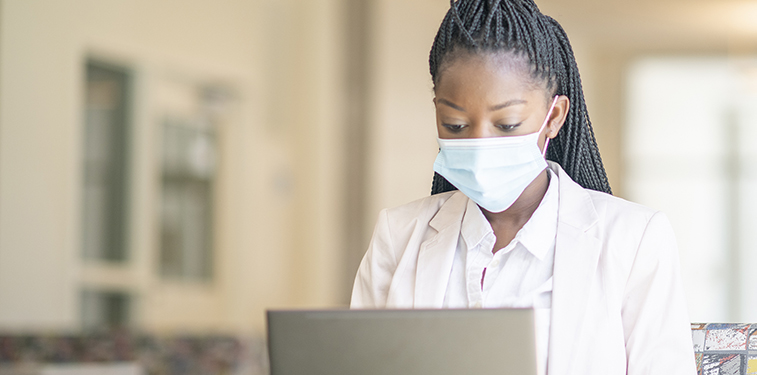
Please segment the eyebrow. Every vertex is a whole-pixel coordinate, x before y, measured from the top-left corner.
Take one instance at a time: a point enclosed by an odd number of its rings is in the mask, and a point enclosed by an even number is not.
[[[441,98],[438,100],[440,104],[443,104],[457,110],[463,112],[467,112],[463,108],[445,99]]]
[[[527,102],[526,100],[518,99],[514,99],[501,104],[490,107],[490,111],[495,111],[514,105],[522,104],[526,104]]]
[[[514,99],[501,104],[490,107],[490,111],[496,111],[510,106],[522,104],[526,104],[527,102],[526,100],[518,99]],[[438,99],[440,104],[443,104],[454,109],[462,112],[466,112],[465,109],[445,99],[442,98]]]

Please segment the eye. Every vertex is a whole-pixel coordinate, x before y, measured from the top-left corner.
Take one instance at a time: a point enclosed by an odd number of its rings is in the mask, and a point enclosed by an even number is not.
[[[462,124],[442,124],[442,126],[450,132],[453,133],[457,133],[461,132],[466,125]]]
[[[522,124],[522,121],[521,123],[513,124],[514,125],[500,124],[496,125],[497,128],[503,131],[508,132],[514,130]]]

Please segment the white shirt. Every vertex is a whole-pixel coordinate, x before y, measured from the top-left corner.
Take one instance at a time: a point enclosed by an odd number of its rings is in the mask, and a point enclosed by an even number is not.
[[[548,349],[554,256],[558,217],[558,178],[549,168],[550,181],[544,197],[532,216],[507,246],[494,253],[492,251],[496,238],[490,224],[476,204],[470,199],[467,205],[460,230],[460,235],[443,304],[444,308],[535,308],[537,356],[537,366],[540,375],[546,374],[546,368]]]

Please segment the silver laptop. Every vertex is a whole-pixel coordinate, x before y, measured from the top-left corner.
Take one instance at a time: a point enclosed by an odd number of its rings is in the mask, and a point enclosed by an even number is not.
[[[334,310],[312,311],[268,311],[268,340],[271,375],[380,375],[422,375],[501,374],[536,375],[536,368],[533,309],[490,309],[446,310]]]

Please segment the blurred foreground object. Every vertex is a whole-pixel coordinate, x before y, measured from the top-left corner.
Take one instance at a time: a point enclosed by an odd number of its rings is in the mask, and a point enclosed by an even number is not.
[[[757,324],[746,324],[734,323],[730,324],[714,323],[693,323],[691,327],[698,374],[720,374],[747,375],[757,373]]]
[[[268,372],[263,340],[216,335],[208,336],[180,336],[164,337],[120,331],[114,331],[109,333],[85,335],[0,335],[0,375],[62,374],[122,374],[177,375],[244,374],[257,375]]]

